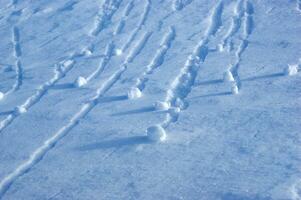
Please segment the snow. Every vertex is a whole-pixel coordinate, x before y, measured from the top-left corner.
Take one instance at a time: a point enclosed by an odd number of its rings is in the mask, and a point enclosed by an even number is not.
[[[300,0],[267,1],[257,0],[89,0],[82,1],[72,0],[35,1],[0,0],[0,199],[96,199],[141,199],[252,200],[278,200],[301,199],[301,155],[300,150],[301,110],[300,83],[301,47]]]
[[[146,133],[147,131],[147,136],[150,141],[157,142],[162,142],[166,140],[166,134],[164,128],[163,129],[160,125],[156,125],[154,126],[148,127]]]
[[[87,84],[87,82],[86,78],[85,78],[81,76],[77,78],[75,82],[75,86],[77,87],[81,87]]]

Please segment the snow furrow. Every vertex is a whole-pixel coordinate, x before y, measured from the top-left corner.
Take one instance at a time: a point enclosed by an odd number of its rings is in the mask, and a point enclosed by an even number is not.
[[[101,8],[95,19],[94,26],[91,31],[90,33],[92,36],[96,36],[105,28],[106,24],[107,23],[109,22],[114,14],[118,9],[122,1],[123,0],[105,0],[104,3]]]
[[[241,81],[238,72],[241,60],[241,57],[248,45],[248,38],[252,32],[253,28],[253,17],[252,19],[253,12],[253,8],[252,4],[248,1],[244,1],[245,10],[243,20],[243,35],[238,48],[236,52],[235,53],[235,62],[229,67],[228,72],[233,78],[232,92],[233,94],[237,94],[241,88]]]
[[[175,37],[175,31],[174,27],[169,27],[169,28],[168,32],[164,35],[159,48],[156,52],[154,56],[151,61],[146,68],[146,69],[136,80],[135,86],[132,88],[136,88],[138,89],[142,92],[148,79],[147,80],[146,76],[153,73],[153,71],[161,65],[163,64],[164,60],[164,58],[169,48],[170,48],[171,44]]]
[[[108,90],[110,90],[114,85],[120,78],[123,73],[127,70],[128,64],[134,61],[134,60],[139,54],[145,45],[149,33],[145,33],[138,41],[124,61],[120,68],[116,71],[98,88],[97,88],[95,96],[93,97],[78,110],[71,118],[68,123],[59,129],[53,136],[49,138],[29,156],[29,159],[20,165],[12,172],[2,179],[0,183],[0,200],[9,188],[14,182],[19,177],[30,171],[38,162],[40,162],[47,153],[48,152],[55,147],[55,145],[73,129],[95,106],[99,104],[100,100]],[[62,76],[63,74],[57,72],[57,76]]]
[[[120,50],[122,51],[120,52],[123,52],[129,47],[136,37],[138,33],[144,25],[146,21],[151,8],[151,2],[150,0],[146,0],[145,7],[144,5],[144,10],[142,15],[140,21],[137,26],[133,31],[132,33],[126,42]]]
[[[179,11],[181,10],[192,2],[192,0],[174,0],[172,4],[172,9],[175,11]]]
[[[46,94],[49,89],[53,86],[61,79],[72,69],[74,65],[74,61],[72,57],[71,58],[56,65],[54,72],[54,76],[49,80],[44,83],[44,84],[40,85],[35,94],[26,99],[26,101],[21,105],[15,108],[15,112],[9,115],[3,120],[0,123],[0,133],[15,119],[20,115],[24,113],[31,107],[35,104],[40,101],[42,97]]]
[[[31,107],[40,101],[50,88],[52,87],[59,81],[66,76],[67,73],[73,68],[76,58],[85,56],[85,52],[81,50],[80,52],[76,52],[61,62],[56,64],[53,77],[38,87],[37,91],[33,95],[26,99],[24,103],[16,107],[14,112],[10,114],[4,119],[0,123],[0,133],[9,125],[20,115],[25,113]],[[102,59],[98,68],[87,77],[87,83],[92,79],[100,74],[104,69],[106,65],[112,57],[112,53],[114,49],[114,45],[110,42],[107,46],[106,52],[104,58]],[[19,41],[19,34],[18,29],[14,29],[13,34],[14,41]],[[102,8],[110,8],[111,4],[111,1],[106,1]],[[21,65],[17,63],[18,71],[22,71]],[[19,73],[20,80],[22,81],[22,73]],[[92,44],[93,47],[93,41]]]
[[[125,22],[132,9],[134,8],[134,0],[132,0],[126,5],[123,16],[117,26],[113,34],[116,35],[120,34],[120,33],[124,27],[125,26]]]
[[[203,38],[196,46],[193,52],[191,53],[186,61],[185,65],[181,68],[180,72],[173,81],[167,91],[165,99],[163,104],[171,108],[168,109],[164,122],[158,125],[151,126],[146,130],[162,130],[168,127],[172,123],[176,121],[181,110],[186,109],[185,99],[192,89],[200,67],[202,62],[204,62],[207,56],[208,52],[208,45],[210,37],[215,35],[215,33],[219,30],[221,25],[221,21],[220,21],[223,9],[223,4],[221,0],[216,6],[212,9],[211,14],[208,19],[208,25],[207,29]]]
[[[233,50],[232,49],[232,47],[230,39],[239,31],[241,24],[242,18],[244,14],[244,11],[243,0],[238,0],[236,3],[236,4],[233,11],[234,15],[232,18],[230,28],[224,37],[219,47],[220,51],[222,51],[226,48],[229,51]]]

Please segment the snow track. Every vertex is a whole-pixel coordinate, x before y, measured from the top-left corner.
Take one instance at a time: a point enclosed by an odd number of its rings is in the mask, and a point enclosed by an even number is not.
[[[29,159],[22,164],[18,166],[15,170],[4,178],[0,183],[0,198],[2,198],[5,193],[13,182],[19,177],[23,175],[32,169],[37,163],[43,159],[47,152],[54,148],[56,144],[74,128],[80,121],[82,119],[98,104],[101,97],[109,90],[113,87],[115,83],[119,80],[121,76],[128,68],[128,64],[132,63],[139,54],[145,45],[151,33],[146,32],[137,42],[131,50],[123,63],[118,70],[113,73],[104,83],[97,88],[96,93],[94,97],[88,100],[88,102],[81,107],[79,111],[74,114],[66,125],[60,128],[53,136],[49,138],[38,148],[30,155]],[[58,77],[64,75],[61,73],[57,73]]]
[[[142,28],[146,21],[151,8],[151,1],[149,0],[144,0],[146,1],[144,7],[143,14],[142,12],[141,18],[136,28],[135,28],[126,42],[120,50],[123,52],[127,50],[136,37],[138,33]]]
[[[113,34],[116,35],[120,34],[120,33],[124,27],[125,25],[125,21],[126,21],[128,16],[134,7],[134,0],[131,0],[127,5],[125,8],[123,16],[117,26]]]
[[[207,56],[208,52],[208,43],[211,36],[214,36],[219,29],[221,25],[221,17],[223,10],[223,4],[221,0],[216,6],[212,9],[211,14],[208,19],[208,27],[203,38],[196,46],[193,52],[189,56],[177,77],[173,81],[170,86],[170,87],[167,91],[166,97],[164,102],[172,107],[169,109],[164,122],[160,125],[164,128],[167,128],[170,123],[177,121],[179,113],[181,110],[186,108],[185,99],[191,91],[193,86],[200,67],[205,60]]]
[[[101,8],[95,19],[94,26],[91,31],[90,34],[93,36],[97,36],[105,27],[107,22],[110,21],[114,13],[116,12],[120,5],[122,1],[123,0],[105,0],[102,6],[102,10]]]
[[[148,80],[146,76],[153,73],[155,69],[162,65],[164,61],[164,57],[171,46],[172,41],[175,39],[175,31],[174,27],[169,27],[169,28],[168,32],[164,35],[159,48],[156,52],[154,57],[152,59],[148,66],[147,65],[146,69],[136,80],[135,86],[132,87],[138,88],[142,92],[145,87],[145,85]]]

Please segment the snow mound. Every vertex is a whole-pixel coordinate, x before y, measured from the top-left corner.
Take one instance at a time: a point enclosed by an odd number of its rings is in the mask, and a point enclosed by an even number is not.
[[[155,125],[153,126],[149,126],[151,127],[147,128],[147,135],[148,139],[154,142],[161,142],[166,140],[166,133],[163,127],[159,125]]]
[[[4,97],[4,93],[0,92],[0,102]]]
[[[15,108],[15,113],[20,114],[26,113],[27,111],[27,109],[23,106],[19,106]]]
[[[158,101],[154,103],[154,106],[156,110],[168,110],[170,107],[170,103],[168,102],[164,102]]]
[[[233,82],[234,80],[234,78],[232,72],[228,70],[228,72],[227,70],[224,74],[224,81],[227,82]]]
[[[116,55],[119,56],[123,53],[122,49],[116,49],[115,52]]]
[[[135,87],[131,88],[128,92],[128,98],[131,99],[136,99],[141,97],[142,95],[142,93],[139,88]]]
[[[286,74],[290,76],[296,75],[298,72],[298,68],[299,68],[298,64],[294,64],[292,65],[288,65],[288,66],[285,71]]]
[[[87,84],[87,82],[86,78],[85,78],[81,76],[80,76],[76,79],[75,84],[76,87],[81,87]]]
[[[233,84],[231,88],[232,94],[238,94],[239,92],[239,90],[237,84]]]

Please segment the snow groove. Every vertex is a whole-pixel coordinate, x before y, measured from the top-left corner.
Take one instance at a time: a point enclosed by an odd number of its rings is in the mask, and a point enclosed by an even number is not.
[[[124,61],[120,68],[116,71],[101,85],[97,88],[95,96],[93,97],[78,110],[71,118],[68,123],[59,129],[53,136],[49,138],[29,156],[28,160],[23,163],[17,167],[14,171],[7,175],[0,183],[0,200],[4,195],[5,193],[14,182],[21,176],[28,172],[39,162],[40,162],[47,153],[48,152],[55,147],[55,145],[73,129],[91,110],[101,102],[100,100],[108,90],[110,90],[117,81],[120,80],[121,75],[127,70],[128,66],[139,54],[145,45],[145,44],[150,33],[145,33],[138,41]],[[67,68],[58,68],[62,70],[57,70],[56,77],[60,77],[63,76],[67,69]],[[43,88],[49,87],[48,85]],[[55,82],[55,78],[54,80],[51,82]]]
[[[146,21],[151,8],[151,2],[150,0],[146,0],[145,7],[144,5],[144,10],[141,18],[140,21],[137,26],[133,31],[129,38],[122,48],[121,47],[121,52],[123,52],[129,47],[136,37],[138,33],[144,25]]]
[[[220,20],[223,10],[223,5],[222,1],[219,1],[216,6],[212,8],[211,13],[208,19],[208,26],[204,36],[196,46],[194,50],[188,57],[185,64],[180,71],[178,75],[173,81],[167,91],[164,103],[165,104],[170,106],[164,121],[160,124],[154,126],[159,126],[165,129],[172,123],[176,121],[181,110],[188,108],[186,102],[185,104],[185,99],[192,89],[200,67],[205,60],[209,51],[208,50],[208,45],[210,37],[215,35],[220,28],[222,24]]]
[[[239,31],[241,24],[242,18],[244,14],[243,1],[244,0],[237,0],[236,4],[233,11],[234,12],[234,16],[232,17],[231,24],[230,28],[225,36],[222,41],[219,48],[221,50],[219,51],[223,51],[225,48],[229,51],[231,51],[233,47],[232,46],[232,42],[229,40]]]
[[[148,80],[146,77],[148,75],[153,73],[153,71],[161,65],[163,64],[165,55],[170,47],[172,42],[175,38],[175,31],[174,27],[171,26],[166,34],[164,35],[159,48],[156,52],[154,57],[153,57],[151,61],[146,68],[146,69],[141,75],[141,76],[136,79],[136,82],[134,87],[132,88],[136,88],[138,89],[142,92],[145,87],[145,85]]]
[[[244,10],[243,29],[243,35],[238,48],[236,52],[235,51],[235,56],[236,60],[235,60],[234,64],[232,64],[228,70],[228,72],[232,75],[233,79],[232,91],[235,95],[236,94],[238,93],[241,87],[241,81],[239,76],[238,71],[240,64],[242,55],[246,49],[248,45],[248,38],[252,32],[253,28],[253,21],[252,17],[253,13],[253,8],[252,4],[248,1],[244,1]]]
[[[105,67],[106,66],[113,55],[114,49],[114,45],[113,43],[109,43],[106,48],[104,57],[102,59],[97,69],[93,72],[86,78],[87,82],[88,82],[92,79],[98,76],[104,71]]]
[[[116,12],[120,5],[122,0],[105,0],[101,10],[100,10],[95,19],[94,26],[91,31],[90,33],[92,36],[96,36],[104,29],[106,25],[111,19],[114,13]]]
[[[120,34],[120,33],[124,27],[125,26],[125,22],[132,9],[134,8],[134,0],[132,0],[126,5],[123,16],[119,22],[113,34],[113,35],[117,35]]]
[[[44,83],[44,84],[40,85],[36,92],[33,95],[26,99],[26,101],[15,109],[15,112],[9,115],[3,120],[0,123],[0,133],[11,123],[12,123],[14,119],[16,119],[19,115],[24,113],[25,112],[20,112],[21,110],[26,112],[28,109],[41,100],[42,97],[46,94],[49,89],[53,86],[61,79],[73,68],[74,64],[73,56],[69,59],[61,62],[57,65],[55,67],[54,72],[54,76],[49,80]]]
[[[172,9],[175,11],[179,11],[183,9],[185,7],[193,1],[191,0],[174,0],[172,4]]]

